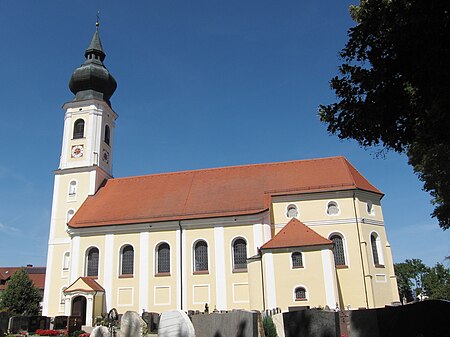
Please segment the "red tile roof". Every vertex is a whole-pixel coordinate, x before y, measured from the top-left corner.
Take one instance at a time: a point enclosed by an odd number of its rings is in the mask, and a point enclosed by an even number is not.
[[[63,291],[66,293],[81,291],[90,291],[103,292],[105,291],[103,287],[92,278],[90,277],[80,277],[68,287]],[[89,288],[90,289],[84,289],[86,288],[81,289],[77,288],[75,289],[71,289],[72,286],[77,283],[80,278]]]
[[[70,226],[76,228],[109,225],[192,219],[250,214],[255,214],[268,209],[270,204],[270,196],[314,192],[360,189],[382,194],[379,190],[367,181],[344,157],[333,157],[328,158],[217,168],[113,179],[109,179],[101,189],[93,196],[88,197],[70,222]]]
[[[325,238],[295,218],[294,218],[287,223],[274,237],[263,245],[261,249],[285,248],[294,247],[299,247],[321,245],[329,245],[333,242]]]
[[[0,267],[0,280],[8,281],[14,273],[22,268],[24,268],[33,283],[38,289],[43,290],[45,285],[45,279],[46,267]],[[0,285],[0,290],[6,289],[7,284],[2,284],[4,285]]]

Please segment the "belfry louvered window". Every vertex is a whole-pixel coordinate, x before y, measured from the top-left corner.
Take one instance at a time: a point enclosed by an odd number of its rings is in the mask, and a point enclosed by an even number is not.
[[[121,275],[133,275],[134,269],[134,250],[132,246],[130,245],[126,245],[128,246],[123,247],[122,251],[121,262]]]
[[[86,276],[98,276],[99,256],[99,249],[94,247],[90,249],[89,250],[87,254],[87,259]]]
[[[170,273],[170,248],[169,244],[165,243],[161,243],[158,247],[157,252],[157,273]]]
[[[335,262],[336,267],[337,266],[345,266],[346,264],[345,257],[343,240],[341,236],[339,235],[333,235],[329,238],[333,243],[333,250]]]
[[[246,270],[247,268],[247,253],[246,242],[244,239],[240,238],[234,241],[233,246],[233,269],[236,270]]]
[[[105,125],[104,134],[104,142],[108,145],[110,145],[110,127],[107,125]]]
[[[201,240],[202,241],[198,241],[195,245],[194,252],[194,258],[195,262],[194,267],[194,271],[208,271],[208,249],[207,244],[205,241]]]
[[[73,139],[77,139],[85,137],[84,136],[84,129],[85,123],[83,119],[77,119],[74,124],[73,135]]]
[[[302,253],[298,252],[294,252],[291,257],[292,261],[292,268],[302,268],[303,266],[303,264]]]

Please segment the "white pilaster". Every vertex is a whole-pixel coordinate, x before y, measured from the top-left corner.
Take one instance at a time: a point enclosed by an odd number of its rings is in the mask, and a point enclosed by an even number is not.
[[[251,255],[256,255],[258,252],[258,248],[262,246],[265,242],[264,240],[263,229],[263,225],[261,224],[254,224],[253,227],[253,240],[254,244],[253,247],[253,251]]]
[[[216,278],[216,308],[219,310],[227,310],[227,298],[226,294],[227,290],[226,283],[225,260],[225,250],[224,233],[224,229],[221,225],[220,226],[214,227],[214,231],[215,262]]]
[[[69,284],[73,283],[80,276],[80,270],[79,272],[80,264],[80,237],[75,235],[72,239],[71,252],[70,275],[70,279]]]
[[[331,253],[329,249],[322,249],[321,253],[322,257],[322,262],[324,281],[325,292],[327,305],[331,308],[335,308],[337,301],[336,293],[335,289],[337,288],[336,279],[334,269],[334,265],[331,259]]]
[[[43,308],[42,312],[44,316],[47,316],[48,312],[49,301],[50,295],[50,290],[52,278],[52,273],[50,272],[46,274],[45,280],[44,293],[43,304]],[[53,267],[53,250],[54,246],[53,244],[49,244],[48,249],[47,261],[46,270],[51,271]]]
[[[139,258],[139,262],[140,264],[139,268],[140,272],[139,277],[139,310],[149,310],[149,232],[141,232],[140,235]]]
[[[181,305],[182,301],[181,294],[182,293],[181,286],[182,288],[181,280],[183,276],[180,270],[181,265],[180,254],[181,233],[181,229],[177,229],[176,232],[176,249],[174,250],[176,255],[175,258],[176,263],[175,264],[176,270],[173,272],[177,275],[176,278],[176,306],[177,310],[181,310]]]
[[[264,275],[266,282],[266,287],[267,309],[272,309],[277,307],[276,302],[276,293],[275,274],[273,258],[273,253],[267,253],[263,255],[265,263],[264,264],[265,268]]]
[[[113,270],[113,256],[115,255],[114,248],[114,234],[106,234],[105,237],[104,265],[104,273],[103,286],[105,290],[106,306],[107,313],[112,307],[112,301],[113,285],[112,287],[114,271]]]
[[[188,247],[186,247],[186,230],[183,230],[181,235],[182,243],[181,265],[182,267],[182,304],[183,310],[187,310],[188,309],[187,304],[187,274],[186,269],[187,271],[186,260],[186,255]]]

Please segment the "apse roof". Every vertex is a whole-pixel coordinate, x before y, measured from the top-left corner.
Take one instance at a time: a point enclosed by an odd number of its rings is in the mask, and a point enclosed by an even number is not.
[[[331,191],[361,189],[382,195],[382,192],[370,183],[343,157],[331,157],[327,158],[216,168],[110,179],[92,196],[88,197],[69,223],[70,227],[77,228],[125,224],[130,224],[154,222],[256,214],[269,209],[271,196]]]

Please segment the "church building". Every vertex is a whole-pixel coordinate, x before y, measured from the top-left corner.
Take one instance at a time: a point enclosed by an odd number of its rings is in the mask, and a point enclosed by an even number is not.
[[[206,304],[212,310],[250,309],[259,310],[279,308],[283,311],[317,307],[350,309],[383,307],[399,300],[390,246],[386,235],[381,205],[382,193],[366,179],[343,157],[337,157],[226,167],[119,178],[113,178],[114,133],[117,114],[112,108],[110,100],[117,86],[116,81],[103,64],[105,57],[97,28],[85,55],[86,61],[73,72],[69,86],[75,97],[65,105],[64,126],[60,162],[55,174],[43,311],[46,316],[81,315],[85,325],[92,325],[96,317],[115,307],[120,314],[129,311],[204,310]]]

